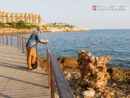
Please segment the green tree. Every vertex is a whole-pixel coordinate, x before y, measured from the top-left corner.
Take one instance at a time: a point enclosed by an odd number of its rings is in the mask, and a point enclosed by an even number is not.
[[[5,26],[5,24],[1,22],[0,23],[0,28],[4,28]]]

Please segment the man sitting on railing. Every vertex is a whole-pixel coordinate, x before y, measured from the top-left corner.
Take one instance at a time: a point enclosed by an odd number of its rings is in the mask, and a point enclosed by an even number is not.
[[[43,27],[41,26],[39,26],[36,31],[33,31],[31,35],[30,36],[30,37],[27,42],[26,46],[27,54],[27,68],[31,70],[32,68],[33,70],[32,65],[35,65],[36,59],[36,46],[38,42],[44,43],[48,43],[48,40],[42,40],[40,37],[39,33],[43,32]]]

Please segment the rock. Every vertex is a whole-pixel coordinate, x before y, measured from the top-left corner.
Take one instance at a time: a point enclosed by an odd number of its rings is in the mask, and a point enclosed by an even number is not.
[[[109,95],[106,95],[106,98],[113,98]]]
[[[109,73],[107,71],[106,63],[111,59],[110,56],[103,57],[103,56],[96,57],[91,54],[91,52],[83,50],[79,52],[78,58],[79,68],[81,73],[81,77],[82,81],[85,81],[88,86],[93,88],[95,89],[105,87],[107,83],[107,81],[110,77]]]
[[[46,72],[48,73],[48,63],[46,59],[42,58],[39,59],[40,62],[39,66]]]
[[[113,82],[112,87],[114,87],[118,84],[114,83]]]
[[[68,73],[67,75],[67,79],[70,80],[72,78],[71,73]]]
[[[58,61],[62,69],[69,68],[77,68],[78,67],[78,63],[77,60],[69,56],[66,57],[58,58]]]
[[[89,90],[83,91],[82,95],[83,93],[84,98],[89,98],[94,97],[95,93],[95,90],[91,88],[87,89]]]

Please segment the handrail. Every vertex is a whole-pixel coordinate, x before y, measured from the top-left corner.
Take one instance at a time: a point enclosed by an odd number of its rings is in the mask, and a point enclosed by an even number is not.
[[[60,68],[56,58],[54,57],[51,46],[49,45],[51,44],[47,44],[47,55],[49,63],[51,66],[49,67],[50,73],[49,72],[51,82],[50,86],[51,85],[53,89],[52,90],[54,89],[55,90],[53,87],[54,87],[54,82],[53,84],[54,80],[55,79],[59,94],[60,98],[74,98],[72,92],[68,83],[66,80],[64,75]]]
[[[55,83],[57,88],[58,89],[59,97],[62,98],[74,98],[73,94],[69,85],[63,73],[60,68],[58,63],[57,60],[53,54],[53,51],[49,42],[46,46],[47,46],[47,51],[46,49],[47,53],[48,69],[48,85],[51,90],[51,98],[55,98],[55,90],[56,92]],[[16,40],[17,40],[16,44],[17,44],[15,47],[17,47],[20,51],[21,49],[24,54],[25,52],[25,45],[27,42],[28,38],[21,36],[22,35],[2,35],[2,37],[0,34],[0,44],[4,45],[8,45],[13,46],[14,48],[14,43],[15,44],[13,40],[14,37],[16,36]],[[37,54],[37,58],[38,56],[39,57],[38,45],[36,49]],[[37,63],[39,64],[39,58],[38,57],[37,59]],[[10,40],[10,43],[9,45],[9,39]],[[10,36],[10,39],[9,38],[9,36]],[[6,44],[5,43],[6,41]]]

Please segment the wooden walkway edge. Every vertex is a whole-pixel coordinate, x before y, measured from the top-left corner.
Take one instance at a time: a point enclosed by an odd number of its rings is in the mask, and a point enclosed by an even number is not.
[[[48,76],[43,70],[39,68],[34,70],[27,70],[26,67],[26,56],[25,54],[18,51],[17,48],[12,47],[8,46],[0,46],[0,98],[50,98],[50,89],[48,87]]]

